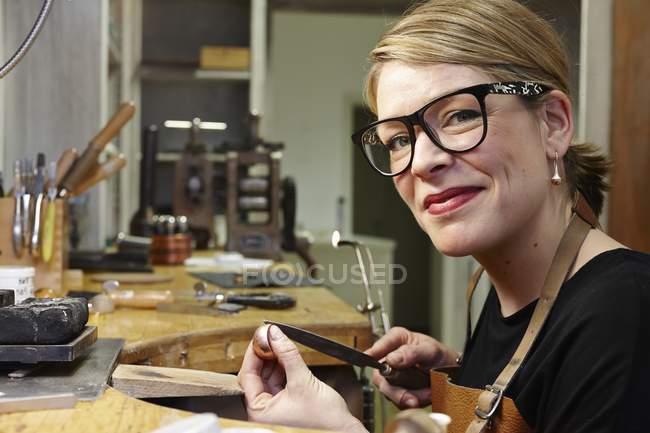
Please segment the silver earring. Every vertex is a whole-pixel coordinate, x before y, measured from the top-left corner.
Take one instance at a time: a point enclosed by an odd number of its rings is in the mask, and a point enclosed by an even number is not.
[[[558,166],[558,154],[559,153],[555,152],[554,171],[554,173],[551,179],[551,181],[553,185],[557,185],[561,184],[562,180],[561,176],[559,175]]]

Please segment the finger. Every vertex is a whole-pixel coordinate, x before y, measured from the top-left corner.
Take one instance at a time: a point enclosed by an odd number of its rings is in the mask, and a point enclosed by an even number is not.
[[[303,384],[306,378],[312,375],[305,363],[300,354],[298,349],[292,341],[287,337],[282,332],[277,326],[271,325],[269,329],[271,347],[276,356],[278,361],[283,368],[286,376],[287,386],[291,386],[293,382],[297,385]]]
[[[377,385],[380,392],[389,399],[395,403],[398,407],[403,409],[408,408],[416,408],[420,406],[418,397],[411,392],[403,388],[390,385],[382,376],[378,381]],[[418,390],[419,391],[423,391],[426,389]]]
[[[406,368],[418,365],[426,367],[440,366],[449,362],[445,360],[446,353],[436,341],[431,344],[406,344],[400,347],[386,356],[385,360],[392,368]]]
[[[393,327],[383,336],[374,343],[372,347],[364,352],[376,359],[384,358],[386,355],[408,342],[410,333],[407,329],[400,327]]]
[[[273,368],[268,378],[265,383],[265,388],[270,394],[274,395],[281,391],[285,388],[286,382],[286,377],[285,372],[281,365],[276,362],[274,362]]]
[[[263,361],[255,355],[252,347],[252,343],[249,343],[243,359],[242,365],[238,374],[238,381],[244,392],[247,406],[253,406],[256,399],[265,392],[263,381],[260,374],[263,366]]]

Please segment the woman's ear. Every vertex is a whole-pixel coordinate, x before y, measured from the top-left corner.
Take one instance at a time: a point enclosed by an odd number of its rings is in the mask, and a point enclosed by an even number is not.
[[[558,90],[552,90],[546,97],[544,102],[540,110],[541,121],[545,127],[541,129],[543,136],[542,136],[546,149],[547,156],[552,160],[555,156],[556,151],[560,157],[563,157],[569,146],[573,137],[573,117],[571,101],[566,94]]]

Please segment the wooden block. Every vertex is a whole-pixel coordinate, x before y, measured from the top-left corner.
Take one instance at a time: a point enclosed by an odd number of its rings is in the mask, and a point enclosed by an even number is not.
[[[200,52],[200,68],[205,69],[222,69],[245,70],[249,69],[250,63],[250,49],[246,47],[209,46],[202,46]]]
[[[210,396],[234,396],[244,394],[238,383],[235,375],[217,373],[199,370],[135,365],[120,364],[112,374],[112,387],[132,397],[139,398]]]

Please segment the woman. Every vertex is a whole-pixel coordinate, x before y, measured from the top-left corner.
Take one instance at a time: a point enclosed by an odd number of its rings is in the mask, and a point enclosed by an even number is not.
[[[487,398],[473,415],[474,432],[486,428],[485,414],[510,397],[525,426],[537,432],[619,432],[646,431],[642,417],[650,396],[650,320],[645,312],[650,305],[650,256],[631,251],[596,228],[590,228],[571,212],[580,191],[593,210],[601,213],[607,163],[593,145],[572,143],[574,128],[568,85],[568,61],[559,38],[549,25],[515,0],[432,0],[414,8],[383,37],[373,51],[366,95],[379,120],[352,136],[376,172],[392,177],[398,192],[436,248],[448,256],[472,255],[484,268],[493,285],[480,318],[462,356],[432,338],[395,327],[367,352],[396,368],[445,366],[461,362],[452,382],[483,391]],[[271,327],[272,345],[279,363],[265,363],[248,350],[239,375],[251,420],[345,431],[362,431],[362,426],[349,413],[341,397],[310,374],[294,345],[276,328]],[[373,379],[381,392],[401,407],[425,406],[430,400],[429,389],[408,390],[391,385],[377,374]]]

